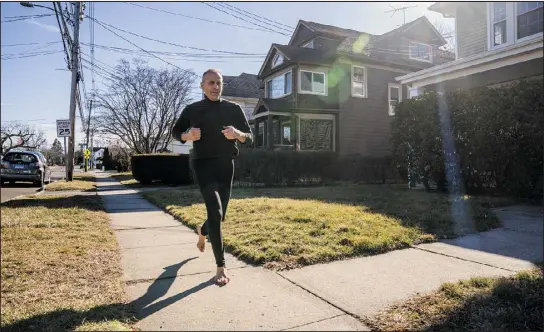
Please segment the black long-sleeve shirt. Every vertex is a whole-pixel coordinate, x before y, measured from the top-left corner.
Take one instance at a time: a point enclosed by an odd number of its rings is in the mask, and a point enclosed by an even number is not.
[[[244,133],[249,135],[243,144],[251,144],[253,138],[251,130],[241,106],[235,103],[225,100],[213,101],[205,97],[205,99],[186,106],[182,112],[180,117],[176,122],[172,130],[173,138],[183,143],[186,143],[181,139],[181,135],[190,128],[199,128],[201,131],[201,138],[193,143],[193,158],[197,159],[227,157],[235,157],[240,153],[237,144],[237,140],[228,140],[222,132],[225,126],[232,126]]]

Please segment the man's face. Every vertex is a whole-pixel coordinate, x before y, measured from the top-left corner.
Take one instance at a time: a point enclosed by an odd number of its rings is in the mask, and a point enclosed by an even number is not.
[[[215,101],[220,99],[223,87],[222,76],[213,72],[211,72],[206,74],[203,78],[203,82],[201,82],[201,87],[205,95],[211,100]]]

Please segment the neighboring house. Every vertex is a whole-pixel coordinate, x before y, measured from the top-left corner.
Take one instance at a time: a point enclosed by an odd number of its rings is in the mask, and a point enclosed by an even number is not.
[[[223,76],[223,80],[224,86],[222,96],[225,100],[229,100],[238,104],[242,107],[248,120],[253,120],[253,112],[260,98],[263,97],[263,91],[261,88],[261,82],[257,77],[257,75],[243,73],[238,76]]]
[[[522,79],[543,79],[543,2],[438,2],[429,7],[430,10],[440,13],[445,17],[455,17],[456,60],[451,62],[424,70],[400,76],[396,79],[408,90],[411,97],[421,94],[425,91],[433,90],[438,92],[487,86],[492,87],[510,83]]]
[[[273,44],[257,76],[264,81],[265,97],[260,99],[254,111],[254,133],[256,137],[256,146],[277,149],[285,148],[300,151],[329,150],[336,151],[343,155],[354,154],[377,157],[391,155],[389,142],[390,124],[393,114],[393,105],[407,96],[394,77],[415,72],[454,60],[453,54],[440,50],[447,42],[426,18],[423,17],[382,35],[372,35],[367,33],[300,20],[288,45]]]

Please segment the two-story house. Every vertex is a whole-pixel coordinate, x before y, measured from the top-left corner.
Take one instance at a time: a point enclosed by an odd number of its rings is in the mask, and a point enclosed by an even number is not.
[[[258,78],[264,81],[265,96],[259,100],[254,112],[254,133],[256,137],[256,146],[272,149],[286,148],[301,151],[327,150],[336,151],[343,155],[358,154],[365,156],[385,156],[391,153],[389,141],[390,124],[394,111],[393,105],[406,97],[406,92],[394,78],[454,60],[453,55],[438,48],[448,43],[426,18],[422,17],[385,34],[378,35],[300,20],[287,46],[273,43],[259,72]]]
[[[396,79],[408,89],[410,96],[416,96],[428,90],[441,92],[487,86],[491,87],[510,83],[522,79],[543,79],[543,29],[544,23],[543,2],[438,2],[429,7],[430,10],[440,13],[445,17],[455,17],[455,35],[456,43],[455,56],[456,60],[424,70],[400,76]]]

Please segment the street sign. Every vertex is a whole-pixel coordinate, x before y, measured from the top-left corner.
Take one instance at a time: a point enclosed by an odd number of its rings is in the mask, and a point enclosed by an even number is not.
[[[85,159],[89,159],[90,157],[91,152],[89,151],[91,150],[87,149],[84,151],[84,155]]]
[[[58,120],[56,121],[57,127],[57,137],[70,137],[71,135],[71,121],[69,120]]]

